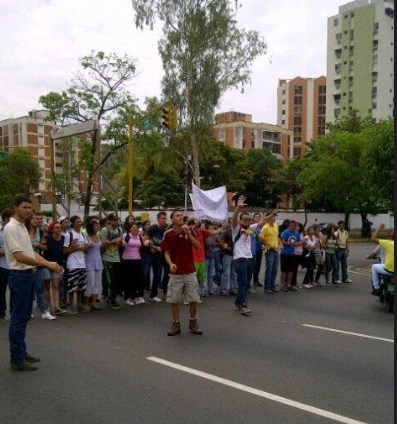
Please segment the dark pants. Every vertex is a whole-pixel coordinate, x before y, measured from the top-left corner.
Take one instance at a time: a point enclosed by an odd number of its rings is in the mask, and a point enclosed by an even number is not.
[[[112,303],[116,301],[117,294],[121,295],[122,291],[120,286],[121,276],[121,264],[117,262],[113,262],[103,261],[104,268],[102,272],[102,276],[103,292],[108,294],[108,302]]]
[[[8,282],[9,274],[10,270],[0,267],[0,318],[5,318],[7,308],[6,297],[6,293]]]
[[[314,278],[315,260],[314,254],[312,253],[310,253],[309,257],[308,257],[305,259],[306,263],[306,273],[303,282],[303,284],[308,284],[313,282]]]
[[[162,255],[159,251],[158,253],[152,253],[151,256],[151,263],[153,271],[153,279],[151,287],[150,299],[155,297],[158,296],[158,289],[161,283],[162,276],[163,270],[163,262]]]
[[[25,341],[27,323],[31,318],[34,294],[34,287],[37,280],[41,280],[41,277],[38,272],[34,273],[25,273],[18,271],[10,271],[8,282],[11,295],[12,311],[9,327],[10,359],[12,363],[17,363],[22,361],[25,359],[27,352]]]
[[[262,250],[262,249],[258,250],[257,250],[255,255],[254,258],[253,277],[253,283],[255,284],[259,283],[259,276],[261,265],[263,255]]]
[[[124,299],[126,300],[130,298],[134,299],[139,297],[143,297],[145,288],[143,276],[143,260],[125,260],[123,261]]]
[[[152,256],[149,252],[145,252],[142,259],[143,261],[142,265],[142,269],[144,284],[145,290],[150,290],[150,278],[151,264],[151,260]]]
[[[250,286],[250,282],[248,279],[250,275],[252,275],[252,259],[238,259],[233,261],[233,262],[237,276],[237,280],[238,288],[237,294],[235,302],[236,306],[247,306],[247,294]]]
[[[336,254],[334,253],[330,253],[326,252],[325,258],[326,278],[325,276],[326,282],[329,282],[329,277],[331,273],[331,281],[334,282],[337,280],[337,261]]]
[[[336,248],[335,251],[337,262],[337,272],[336,279],[339,280],[341,276],[343,282],[348,279],[347,268],[347,262],[346,249],[342,248]]]
[[[163,268],[163,276],[162,281],[163,295],[166,296],[168,287],[169,277],[170,270],[169,266],[164,257],[165,256],[162,256]]]

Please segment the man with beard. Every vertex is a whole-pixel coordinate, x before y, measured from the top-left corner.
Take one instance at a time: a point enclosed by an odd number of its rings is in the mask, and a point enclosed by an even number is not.
[[[250,225],[251,218],[247,212],[243,212],[239,213],[245,205],[246,196],[241,195],[238,199],[232,218],[233,259],[237,276],[238,290],[237,296],[235,301],[236,309],[239,312],[243,315],[249,315],[251,312],[247,305],[247,295],[250,285],[249,277],[252,275],[252,262],[251,239],[251,234],[256,230],[258,226],[262,226],[271,221],[275,213],[270,214],[257,223],[255,223]]]

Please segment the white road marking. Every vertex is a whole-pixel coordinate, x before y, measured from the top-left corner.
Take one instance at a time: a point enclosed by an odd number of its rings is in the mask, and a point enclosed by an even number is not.
[[[257,389],[229,380],[204,372],[156,357],[147,357],[147,359],[165,366],[197,376],[232,388],[247,392],[260,397],[308,412],[314,414],[331,419],[338,422],[346,424],[365,424],[364,422],[356,420],[318,408],[295,401]]]
[[[386,338],[372,336],[364,334],[339,330],[331,328],[324,327],[307,324],[300,324],[303,326],[311,328],[317,329],[334,332],[339,333],[356,336],[365,338],[378,340],[387,342],[394,343],[394,339],[390,339]]]
[[[352,267],[348,267],[348,273],[352,273],[356,274],[363,275],[367,276],[371,274],[371,270],[369,269],[368,271],[364,272],[355,271],[350,268]]]

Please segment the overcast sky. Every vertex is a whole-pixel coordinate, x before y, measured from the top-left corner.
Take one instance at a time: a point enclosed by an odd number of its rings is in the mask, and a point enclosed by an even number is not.
[[[158,54],[157,43],[161,33],[159,28],[155,31],[135,29],[131,0],[0,0],[0,120],[26,115],[29,110],[40,108],[38,101],[40,95],[63,90],[79,68],[79,58],[94,49],[108,52],[125,53],[137,59],[139,74],[131,83],[131,92],[138,99],[141,107],[146,96],[160,96],[160,84],[162,73],[162,65]],[[326,74],[326,50],[327,18],[337,14],[339,5],[346,4],[347,0],[241,0],[242,6],[239,10],[237,17],[241,27],[258,30],[264,37],[268,45],[268,54],[257,59],[252,68],[252,85],[246,87],[243,94],[238,90],[232,90],[224,95],[217,112],[236,111],[252,114],[254,122],[276,123],[277,100],[276,95],[278,79],[289,79],[297,76],[316,77]]]

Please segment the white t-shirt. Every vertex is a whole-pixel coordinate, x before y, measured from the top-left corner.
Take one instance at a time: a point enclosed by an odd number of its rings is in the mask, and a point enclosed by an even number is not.
[[[236,228],[232,228],[232,237],[234,242],[233,255],[234,260],[242,258],[248,258],[246,259],[252,258],[251,243],[251,233],[255,231],[258,225],[259,224],[251,224],[246,230],[241,228],[239,224]],[[235,239],[240,230],[242,233],[239,239],[236,242]]]
[[[67,269],[77,269],[86,267],[85,254],[82,250],[78,250],[69,254],[67,258]],[[88,241],[85,235],[77,232],[73,230],[70,230],[72,234],[72,243],[77,239],[80,245],[84,245],[88,243]],[[64,243],[64,247],[69,247],[70,243],[70,237],[69,232],[65,237]]]
[[[318,238],[315,236],[314,235],[312,240],[308,237],[310,236],[306,236],[304,237],[305,245],[306,249],[313,251],[315,249],[316,245],[318,242]]]

